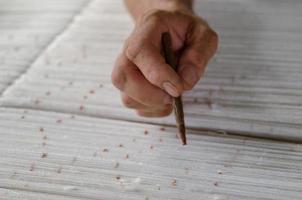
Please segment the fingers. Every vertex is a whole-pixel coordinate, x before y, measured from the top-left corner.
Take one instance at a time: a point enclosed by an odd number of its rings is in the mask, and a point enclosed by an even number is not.
[[[180,75],[183,80],[184,84],[184,89],[189,90],[193,88],[193,87],[198,81],[203,74],[207,63],[216,52],[218,43],[218,39],[217,35],[213,30],[206,26],[201,27],[193,28],[192,33],[188,39],[188,46],[184,51],[180,59],[179,64],[179,71]]]
[[[163,110],[157,111],[140,110],[137,110],[137,114],[144,117],[164,117],[170,115],[172,111],[172,106],[169,106],[169,107]]]
[[[138,35],[136,40],[129,40],[132,41],[128,43],[126,49],[126,54],[127,58],[135,64],[139,69],[147,80],[152,84],[158,87],[163,89],[172,96],[177,97],[182,93],[183,89],[183,84],[178,74],[166,63],[164,59],[160,53],[161,51],[160,44],[156,45],[152,43],[152,42],[145,38],[140,38]]]
[[[144,105],[138,102],[130,97],[124,93],[121,93],[122,103],[123,101],[124,106],[125,106],[132,109],[136,109],[138,114],[138,115],[146,117],[162,117],[166,116],[170,114],[172,110],[172,105],[166,105],[160,108],[156,108]]]
[[[124,54],[121,54],[117,60],[112,75],[112,81],[115,86],[128,96],[143,105],[152,107],[156,108],[160,108],[164,106],[172,103],[172,97],[159,88],[155,86],[148,82],[137,68],[126,58]]]

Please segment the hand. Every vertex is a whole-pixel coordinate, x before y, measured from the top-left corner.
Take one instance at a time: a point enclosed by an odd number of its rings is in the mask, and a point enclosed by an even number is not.
[[[172,98],[181,95],[184,90],[191,90],[203,74],[207,63],[216,51],[218,43],[218,39],[217,35],[204,20],[187,11],[172,11],[152,10],[142,15],[138,20],[133,31],[125,43],[122,52],[117,59],[112,74],[112,83],[121,91],[122,101],[126,107],[135,109],[139,115],[149,117],[162,117],[170,114],[172,110]],[[173,50],[179,59],[178,64],[178,73],[175,72],[165,61],[161,54],[161,36],[163,32],[169,32],[171,36]]]

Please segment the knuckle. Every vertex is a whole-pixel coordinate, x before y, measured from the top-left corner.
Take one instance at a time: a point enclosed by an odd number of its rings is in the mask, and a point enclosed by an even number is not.
[[[150,23],[155,23],[155,24],[161,21],[161,17],[164,15],[165,11],[156,9],[153,9],[149,11],[142,15],[142,21],[148,21],[149,23],[152,22]]]
[[[159,85],[161,81],[161,76],[159,72],[154,69],[150,70],[149,71],[147,77],[147,78],[151,84],[152,83],[154,85]]]
[[[217,46],[218,42],[218,35],[214,30],[209,27],[206,28],[208,29],[206,29],[204,34],[207,41],[211,44],[215,46]]]
[[[142,41],[138,39],[139,40],[130,40],[129,39],[128,44],[125,50],[125,53],[128,59],[132,61],[135,61],[140,54],[144,47],[143,41]]]
[[[126,82],[126,77],[124,73],[119,69],[117,68],[119,67],[115,67],[111,75],[111,81],[114,86],[118,89],[122,91],[124,88],[124,86]]]
[[[133,101],[129,96],[123,95],[122,96],[122,102],[125,107],[130,108],[134,108]]]

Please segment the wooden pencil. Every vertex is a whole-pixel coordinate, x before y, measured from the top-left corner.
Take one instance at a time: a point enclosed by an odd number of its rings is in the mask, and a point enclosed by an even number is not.
[[[184,118],[183,105],[181,96],[178,97],[174,98],[173,99],[173,107],[175,115],[177,128],[178,128],[178,132],[177,134],[179,138],[180,138],[183,145],[186,145],[186,140],[185,125]],[[162,42],[162,52],[165,58],[166,63],[169,64],[177,73],[177,60],[172,50],[171,45],[171,38],[169,33],[168,32],[164,32],[166,33],[163,33],[161,38]]]

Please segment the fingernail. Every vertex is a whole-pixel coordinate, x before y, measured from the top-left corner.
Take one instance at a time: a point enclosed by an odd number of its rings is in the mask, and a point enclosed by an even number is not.
[[[175,86],[169,82],[164,82],[163,85],[164,90],[169,94],[174,97],[178,97],[179,95],[179,94]]]
[[[193,67],[184,67],[181,72],[181,74],[186,84],[191,87],[196,83],[198,79],[198,75],[196,71]]]
[[[172,104],[172,97],[170,95],[166,95],[166,97],[164,99],[164,104],[168,105]]]

